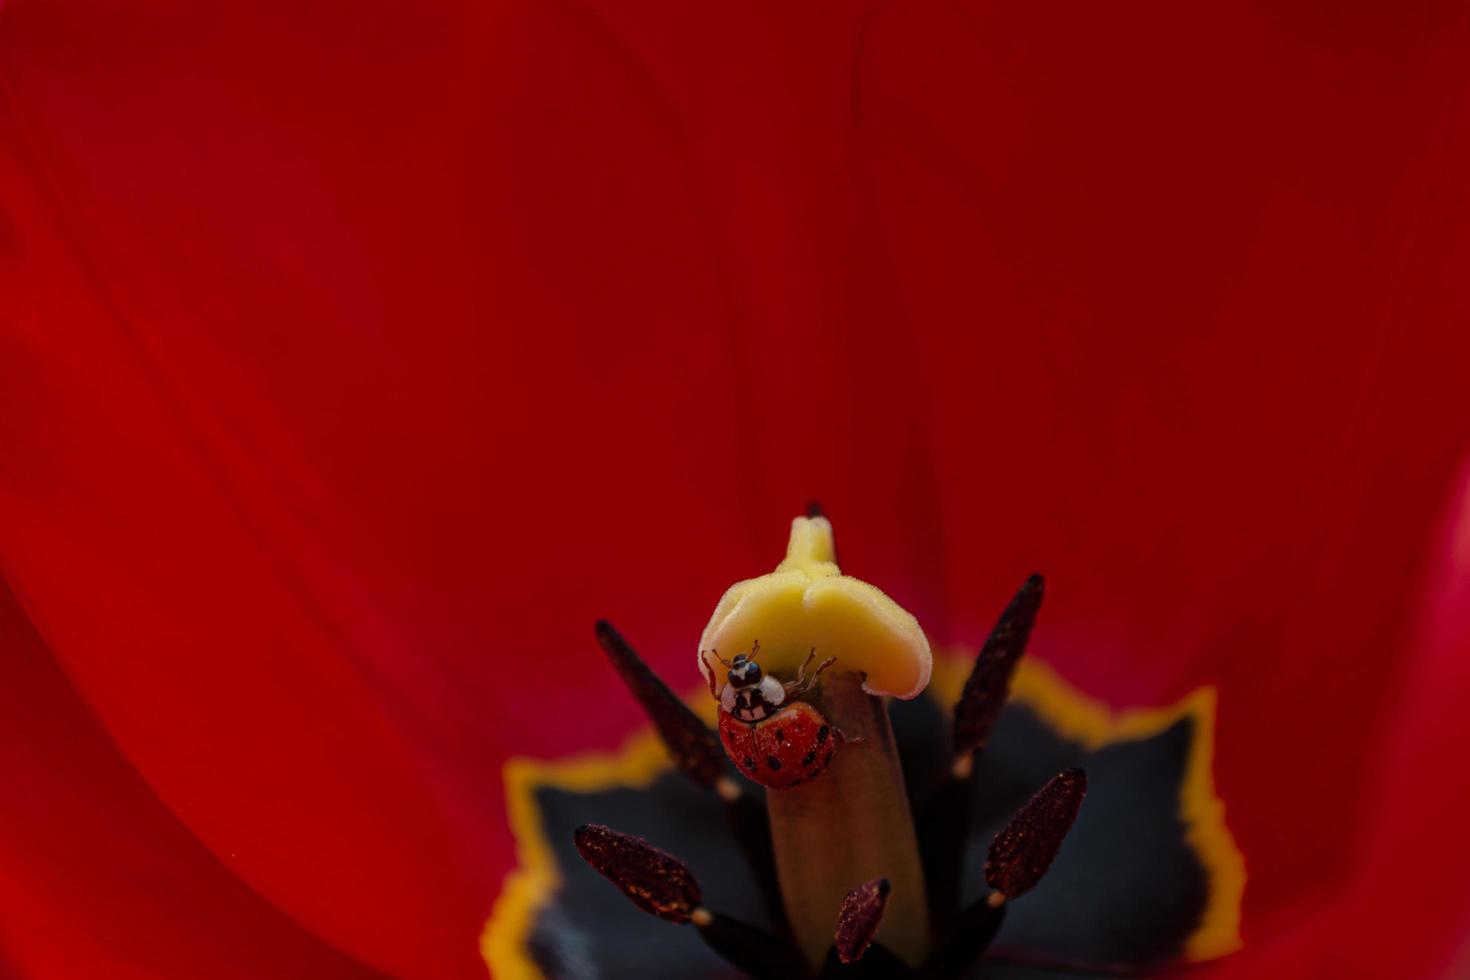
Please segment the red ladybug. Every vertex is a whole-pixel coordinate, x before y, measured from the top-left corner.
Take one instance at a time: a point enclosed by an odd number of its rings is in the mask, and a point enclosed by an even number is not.
[[[799,671],[795,681],[784,684],[764,674],[756,659],[760,649],[757,641],[749,655],[739,654],[730,662],[711,651],[728,670],[728,683],[719,690],[713,669],[709,675],[710,693],[720,701],[719,733],[726,752],[742,774],[769,789],[788,789],[817,777],[828,767],[842,737],[811,704],[792,700],[806,693],[823,670],[836,661],[828,657],[809,678],[805,672],[815,655],[814,649]]]

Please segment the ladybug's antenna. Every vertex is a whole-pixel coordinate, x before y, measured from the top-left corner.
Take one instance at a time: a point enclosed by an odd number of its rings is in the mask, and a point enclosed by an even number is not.
[[[714,655],[725,668],[730,668],[734,665],[730,661],[720,655],[716,648],[711,648],[706,652],[714,654]]]
[[[754,661],[758,657],[760,649],[759,642],[758,640],[753,640],[752,649],[747,659]]]

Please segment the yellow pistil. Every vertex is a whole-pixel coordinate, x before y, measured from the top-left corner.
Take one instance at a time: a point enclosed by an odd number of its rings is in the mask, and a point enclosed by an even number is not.
[[[809,782],[786,789],[771,788],[766,796],[779,881],[791,928],[809,964],[819,965],[831,945],[838,910],[847,892],[866,881],[885,877],[893,886],[876,940],[913,966],[921,962],[929,944],[929,924],[917,841],[887,712],[886,695],[912,699],[927,687],[933,663],[928,642],[916,619],[874,586],[842,574],[836,563],[831,525],[824,517],[794,519],[786,558],[769,574],[735,584],[723,595],[700,641],[700,668],[707,678],[714,669],[716,692],[726,681],[717,659],[750,652],[759,640],[759,662],[766,675],[790,682],[813,649],[819,660],[837,659],[806,699],[844,736],[828,769]]]

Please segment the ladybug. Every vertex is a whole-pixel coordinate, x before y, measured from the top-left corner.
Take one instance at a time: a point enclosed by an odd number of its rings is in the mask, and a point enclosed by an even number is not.
[[[718,687],[714,669],[709,672],[710,693],[720,702],[719,733],[725,750],[741,774],[770,789],[783,789],[802,784],[821,774],[830,763],[842,736],[810,703],[793,700],[808,692],[820,674],[836,661],[829,657],[808,677],[805,671],[815,656],[814,648],[802,665],[794,682],[783,683],[765,674],[756,661],[760,647],[756,641],[750,654],[739,654],[730,662],[711,650],[728,670],[726,685]]]

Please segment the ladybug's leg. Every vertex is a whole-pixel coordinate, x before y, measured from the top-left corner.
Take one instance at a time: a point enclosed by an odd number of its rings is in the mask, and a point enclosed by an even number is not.
[[[710,666],[707,659],[703,659],[703,652],[701,652],[701,658],[706,666],[709,670],[707,677],[709,688],[711,695],[714,699],[719,700],[720,695],[717,689],[717,671]]]
[[[808,689],[819,678],[820,674],[830,667],[835,663],[837,658],[834,656],[826,659],[819,665],[814,673],[807,683]]]
[[[799,668],[795,680],[783,685],[788,700],[796,696],[804,690],[803,685],[806,669],[816,655],[814,646],[810,651],[808,656]]]
[[[805,676],[805,668],[814,656],[815,652],[814,648],[803,665],[796,680],[786,685],[788,699],[799,696],[807,692],[815,683],[821,673],[834,664],[837,658],[830,657],[823,661],[809,677]]]
[[[800,667],[794,683],[799,686],[802,682],[807,668],[815,657],[815,647],[812,647],[807,658]]]

